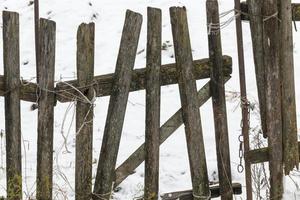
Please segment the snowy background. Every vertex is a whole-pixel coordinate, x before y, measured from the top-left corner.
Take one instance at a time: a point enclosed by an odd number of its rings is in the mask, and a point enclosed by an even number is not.
[[[136,56],[135,68],[145,67],[146,29],[146,14],[147,6],[157,7],[162,9],[163,30],[162,41],[173,45],[169,13],[169,6],[185,6],[187,10],[192,49],[194,59],[208,58],[208,47],[206,29],[206,18],[205,1],[193,0],[113,0],[40,0],[40,13],[41,17],[53,20],[57,23],[56,61],[55,76],[57,81],[61,80],[65,81],[76,78],[76,35],[78,26],[83,22],[95,22],[96,26],[95,55],[95,75],[110,73],[114,72],[126,8],[143,14],[144,20],[138,50],[143,52]],[[54,199],[74,199],[75,145],[74,141],[75,135],[74,104],[66,103],[60,103],[55,107],[54,160]],[[223,55],[230,55],[233,59],[233,77],[226,85],[228,121],[231,153],[231,165],[233,181],[241,182],[244,186],[244,175],[237,172],[240,128],[241,114],[238,95],[239,91],[235,25],[234,21],[222,30]],[[160,193],[182,190],[191,188],[191,184],[183,125],[161,146],[160,169]],[[0,10],[18,11],[20,15],[20,40],[21,76],[25,79],[35,82],[35,68],[33,7],[29,0],[0,0]],[[31,103],[22,102],[21,107],[23,147],[23,181],[24,198],[28,199],[35,194],[37,122],[37,111],[30,111]],[[145,113],[145,91],[130,93],[117,165],[121,164],[137,147],[144,142]],[[201,114],[209,177],[212,182],[217,180],[217,168],[212,108],[212,104],[209,100],[201,109]],[[94,158],[93,173],[95,173],[101,145],[109,98],[98,98],[96,102],[94,124]],[[257,98],[249,23],[243,22],[247,85],[249,99],[254,105]],[[114,194],[114,199],[130,200],[142,195],[143,187],[144,165],[142,164],[135,172],[120,185],[120,191]],[[177,84],[170,86],[162,87],[161,110],[161,125],[180,108],[180,98]],[[0,196],[6,194],[5,159],[5,137],[2,135],[0,142]],[[290,177],[285,178],[286,199],[300,199],[300,194],[295,183],[299,174],[295,171],[293,181]],[[299,77],[300,71],[298,58],[300,53],[300,33],[294,32],[295,77]],[[175,63],[173,46],[162,51],[162,63]],[[219,0],[220,12],[225,12],[233,9],[233,0]],[[5,130],[4,115],[4,98],[0,97],[0,130]],[[3,74],[2,29],[2,16],[0,22],[0,74]],[[251,126],[257,133],[259,117],[254,109],[251,116]],[[296,86],[298,109],[298,114],[300,110],[300,79],[296,79]],[[208,80],[197,81],[198,88],[205,84]],[[227,17],[220,20],[225,21],[235,14],[231,12]],[[244,194],[236,198],[245,200],[245,187]]]

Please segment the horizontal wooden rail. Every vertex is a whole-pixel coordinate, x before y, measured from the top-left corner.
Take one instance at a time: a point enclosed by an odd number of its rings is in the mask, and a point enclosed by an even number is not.
[[[189,200],[193,199],[193,194],[192,190],[188,190],[184,191],[174,192],[171,193],[163,194],[161,197],[162,200]],[[210,186],[210,190],[211,198],[215,198],[219,197],[221,193],[220,188],[217,184],[216,186]],[[242,187],[240,183],[233,183],[232,186],[233,194],[240,195],[238,194],[242,194]]]
[[[292,3],[292,17],[293,21],[300,21],[300,3]],[[247,2],[241,2],[241,13],[242,11],[241,18],[242,20],[249,21],[248,8]]]
[[[62,102],[66,102],[75,101],[74,97],[79,96],[79,93],[73,88],[78,88],[77,84],[77,80],[72,80],[65,83],[61,82],[57,84],[55,90],[56,96],[56,100]],[[93,84],[97,97],[104,96],[108,96],[111,94],[111,90],[114,77],[114,73],[110,74],[96,76],[94,77]],[[177,84],[177,74],[176,67],[175,63],[170,64],[162,65],[161,70],[161,86],[173,84]],[[36,102],[37,92],[37,86],[35,83],[23,81],[21,85],[20,92],[20,99],[31,102]],[[209,59],[205,58],[206,59],[195,60],[193,63],[195,71],[195,78],[196,80],[208,78],[210,77],[210,64]],[[139,69],[133,70],[132,81],[130,88],[130,91],[135,91],[145,89],[146,68]],[[229,76],[232,72],[232,58],[229,56],[223,56],[224,72],[224,76]],[[4,77],[0,75],[0,96],[4,96],[5,92],[4,81]],[[81,88],[82,91],[85,88]]]
[[[247,156],[249,161],[251,164],[255,164],[264,162],[268,162],[269,160],[269,152],[268,154],[269,149],[267,146],[266,148],[262,148],[249,151],[250,152],[245,152],[245,156]],[[298,146],[299,152],[300,154],[300,142],[298,142]]]

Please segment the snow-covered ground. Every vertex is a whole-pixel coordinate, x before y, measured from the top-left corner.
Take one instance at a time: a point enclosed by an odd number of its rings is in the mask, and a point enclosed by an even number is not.
[[[40,13],[41,17],[53,20],[57,23],[56,62],[55,80],[67,80],[76,78],[76,32],[80,23],[93,21],[96,25],[95,74],[99,75],[114,72],[126,8],[143,14],[144,21],[139,44],[138,52],[146,48],[146,12],[147,6],[162,8],[163,20],[163,42],[172,41],[169,13],[169,6],[186,6],[188,15],[189,27],[194,59],[208,58],[208,46],[207,41],[205,1],[187,0],[176,1],[172,0],[78,0],[40,0]],[[75,128],[73,116],[74,105],[69,103],[58,103],[55,109],[54,160],[54,198],[59,199],[74,199],[74,190]],[[230,141],[232,176],[234,181],[241,182],[244,186],[244,175],[237,172],[240,125],[241,114],[238,97],[239,86],[235,29],[234,21],[222,30],[223,54],[233,56],[233,70],[232,79],[226,84],[228,121]],[[183,125],[161,146],[160,173],[160,193],[191,188],[191,184]],[[0,0],[0,10],[7,10],[20,12],[20,22],[21,76],[25,79],[35,81],[35,65],[33,7],[28,0]],[[144,142],[145,113],[145,91],[130,93],[117,165],[121,164],[138,146]],[[30,111],[31,103],[22,102],[21,106],[23,146],[23,174],[24,198],[35,194],[35,190],[37,123],[37,111]],[[216,173],[217,169],[213,118],[211,101],[208,101],[201,109],[201,115],[204,135],[209,177],[213,182],[217,177]],[[109,97],[98,98],[96,102],[94,124],[94,160],[93,171],[95,175],[102,139]],[[133,199],[142,195],[143,187],[144,168],[143,163],[134,173],[120,185],[121,189],[113,195],[115,199]],[[257,97],[249,24],[243,23],[248,94],[251,102],[255,102]],[[163,123],[180,108],[180,102],[177,84],[170,86],[162,87],[161,112],[161,123]],[[0,137],[0,196],[5,194],[5,137]],[[300,63],[297,59],[300,55],[300,33],[294,32],[295,77],[300,76]],[[300,199],[300,193],[291,179],[287,177],[285,186],[286,194],[286,199]],[[162,52],[162,63],[168,63],[175,62],[173,46]],[[233,0],[219,0],[220,12],[225,12],[233,9]],[[4,99],[0,97],[0,130],[5,130],[4,115]],[[145,67],[145,51],[136,56],[136,68]],[[0,74],[3,74],[2,42],[2,17],[0,23]],[[300,106],[300,79],[296,79],[297,102]],[[251,127],[256,127],[258,123],[258,116],[253,112],[251,117]],[[206,80],[196,82],[199,88],[208,81]],[[300,183],[297,173],[293,180]],[[225,20],[233,16],[233,11],[228,16]],[[241,198],[245,199],[245,191]]]

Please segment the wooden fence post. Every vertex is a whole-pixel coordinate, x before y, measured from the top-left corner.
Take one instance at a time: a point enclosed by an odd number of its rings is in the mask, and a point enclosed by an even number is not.
[[[55,54],[55,40],[56,26],[55,22],[48,20],[44,19],[40,19],[39,42],[40,40],[40,60],[38,68],[38,105],[38,136],[37,159],[37,188],[36,194],[38,200],[52,200],[52,190],[53,160],[53,133],[54,111],[55,100],[54,97],[54,88]]]
[[[127,9],[125,23],[123,29],[122,37],[116,67],[114,82],[110,99],[106,122],[98,165],[98,166],[94,189],[94,199],[109,199],[113,188],[114,174],[121,136],[130,87],[132,72],[134,65],[142,22],[142,15],[131,11]]]
[[[266,68],[266,112],[268,141],[268,145],[270,148],[269,154],[270,158],[269,166],[270,170],[270,183],[271,187],[270,196],[271,199],[282,199],[283,187],[283,169],[282,128],[281,101],[281,91],[279,57],[280,53],[279,46],[279,40],[280,38],[278,26],[278,17],[277,0],[263,0],[263,16],[267,16],[263,18],[264,32],[263,45],[264,49],[264,64]]]
[[[89,24],[80,24],[77,34],[77,78],[79,87],[90,86],[88,89],[83,90],[81,94],[78,94],[79,97],[76,103],[76,150],[75,173],[75,196],[76,200],[85,200],[91,198],[92,188],[92,176],[93,134],[93,100],[95,93],[92,85],[94,76],[94,38],[95,26],[93,22]]]
[[[250,128],[250,119],[249,112],[250,110],[249,105],[250,107],[247,97],[247,89],[246,84],[245,67],[244,50],[243,37],[243,33],[241,17],[238,12],[241,8],[240,0],[235,0],[236,26],[237,45],[238,53],[239,72],[240,88],[241,109],[242,111],[242,130],[243,142],[244,152],[250,152],[249,130]],[[246,190],[246,194],[247,200],[252,200],[252,179],[251,164],[248,159],[245,155],[245,153],[244,153],[245,169]]]
[[[3,49],[4,69],[5,91],[5,118],[6,152],[6,162],[7,184],[7,196],[8,200],[17,200],[22,199],[22,172],[21,145],[21,139],[20,104],[20,98],[19,93],[21,84],[20,79],[20,69],[19,46],[19,14],[17,13],[3,11]]]
[[[160,80],[161,58],[161,31],[162,27],[161,10],[156,8],[152,8],[148,7],[148,14],[147,37],[147,61],[146,84],[146,115],[145,146],[146,153],[145,156],[145,183],[144,200],[158,200],[159,184],[159,151],[160,145],[159,141],[160,119]]]
[[[247,0],[248,5],[248,9],[250,21],[251,35],[252,40],[253,52],[255,68],[257,88],[260,112],[261,124],[263,135],[266,139],[267,135],[266,114],[266,68],[264,64],[264,60],[263,39],[263,18],[262,13],[263,1],[259,0]]]
[[[221,32],[219,23],[219,13],[218,4],[217,0],[207,0],[206,8],[207,10],[208,37],[209,55],[210,59],[212,63],[211,72],[211,91],[213,107],[215,130],[216,147],[218,166],[218,171],[221,194],[221,200],[227,200],[232,199],[232,182],[231,175],[230,156],[230,152],[228,134],[227,118],[226,107],[225,90],[222,70],[223,66],[222,59]]]
[[[291,0],[280,0],[280,17],[281,23],[279,23],[279,27],[281,35],[280,38],[280,59],[282,92],[282,116],[283,152],[284,166],[285,174],[287,175],[291,172],[296,165],[297,169],[299,165],[298,140],[297,131],[297,122],[295,88],[294,74],[293,49],[293,44],[292,21],[292,11]]]
[[[177,67],[179,88],[182,107],[182,117],[184,122],[189,156],[189,161],[193,188],[194,200],[198,200],[206,198],[210,198],[210,194],[205,152],[202,131],[200,113],[197,103],[197,97],[196,82],[194,78],[194,74],[192,62],[193,61],[190,42],[188,26],[187,20],[186,9],[178,7],[170,7],[170,13],[175,53],[176,67]]]

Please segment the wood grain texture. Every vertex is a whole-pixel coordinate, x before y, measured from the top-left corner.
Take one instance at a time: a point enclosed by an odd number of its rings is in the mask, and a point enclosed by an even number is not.
[[[300,21],[300,3],[292,3],[291,5],[292,9],[290,10],[292,10],[291,14],[293,22],[294,21]],[[248,1],[243,1],[245,2],[241,2],[241,8],[242,14],[241,16],[242,20],[248,21],[249,20],[248,9]]]
[[[76,103],[76,150],[75,173],[75,192],[76,190],[75,199],[78,200],[85,200],[91,198],[92,188],[92,170],[93,148],[93,108],[94,106],[93,101],[94,95],[94,91],[93,86],[89,88],[81,91],[89,101],[85,100],[84,96],[79,96],[79,99]],[[94,56],[95,26],[93,22],[89,24],[81,24],[78,29],[77,36],[77,74],[78,86],[80,87],[88,85],[92,85],[94,74]]]
[[[222,57],[221,34],[220,29],[210,33],[208,31],[208,36],[209,56],[212,63],[211,74],[211,90],[213,110],[214,120],[215,134],[216,146],[218,169],[218,174],[219,178],[221,199],[224,200],[232,200],[232,184],[230,158],[230,151],[228,135],[227,114],[226,109],[226,105],[224,80],[222,69],[223,68]],[[219,24],[219,11],[218,4],[217,0],[206,0],[207,18],[207,24]]]
[[[257,0],[248,0],[248,12],[250,15],[249,19],[250,19],[251,34],[253,50],[254,62],[255,66],[256,82],[258,94],[259,106],[260,110],[261,126],[263,134],[266,139],[267,135],[266,114],[266,71],[264,63],[263,37],[263,22],[262,11],[263,1]]]
[[[282,96],[282,117],[283,151],[284,171],[287,176],[294,168],[299,166],[298,142],[297,127],[296,101],[295,92],[294,69],[293,54],[293,26],[292,17],[290,13],[292,12],[291,0],[280,0],[280,17],[281,23],[279,23],[280,37],[280,68]]]
[[[40,19],[39,42],[40,40],[40,60],[38,68],[38,83],[39,87],[38,94],[38,133],[37,156],[37,181],[36,196],[38,200],[51,200],[52,198],[53,176],[53,134],[54,112],[54,107],[55,103],[54,96],[54,86],[55,64],[55,44],[56,26],[55,22],[45,19]]]
[[[184,191],[174,192],[171,193],[163,194],[161,197],[162,200],[189,200],[193,199],[193,195],[192,190],[188,190]],[[219,186],[210,186],[211,199],[212,198],[216,198],[220,196],[221,195],[221,191]],[[239,183],[233,183],[232,186],[233,194],[240,195],[238,194],[242,194],[242,185]]]
[[[117,186],[123,181],[130,175],[134,173],[135,173],[135,169],[144,161],[145,157],[145,144],[143,144],[138,148],[137,148],[135,152],[130,155],[116,170],[115,186]],[[182,114],[182,108],[180,108],[177,112],[168,119],[160,128],[160,145],[166,141],[183,123]],[[210,82],[206,84],[198,91],[197,97],[198,96],[197,104],[198,108],[201,107],[204,103],[208,101],[211,96],[210,89]],[[229,76],[225,80],[225,82],[229,80]]]
[[[187,143],[192,184],[193,188],[194,200],[202,199],[205,197],[209,197],[209,186],[205,153],[202,129],[201,124],[200,112],[197,103],[197,95],[196,82],[194,76],[192,60],[192,54],[188,27],[186,9],[178,7],[170,7],[170,13],[171,21],[173,38],[175,54],[176,66],[178,74],[178,80],[182,110],[182,116],[185,127],[185,130]]]
[[[116,67],[115,76],[110,99],[108,111],[100,154],[94,189],[94,199],[109,199],[113,188],[114,174],[121,136],[125,114],[128,97],[132,75],[132,71],[134,66],[139,38],[142,22],[142,15],[129,10],[127,10],[118,57]]]
[[[145,157],[145,163],[144,200],[157,200],[159,191],[159,151],[160,145],[159,141],[160,119],[160,73],[161,61],[162,23],[161,10],[156,8],[152,8],[148,7],[147,12],[148,19],[147,26],[147,56],[146,61],[147,65],[146,78],[146,115],[145,138],[145,148],[146,152]]]
[[[279,59],[280,53],[279,46],[279,42],[278,42],[280,38],[278,26],[278,16],[273,14],[278,13],[277,0],[263,0],[263,16],[275,16],[273,17],[265,18],[264,23],[264,36],[263,40],[264,50],[264,63],[266,70],[266,114],[267,129],[268,139],[268,145],[270,148],[269,154],[270,158],[269,166],[270,172],[270,199],[282,199],[283,187],[283,159],[282,130],[281,91],[280,72]]]
[[[78,92],[72,88],[75,87],[78,89],[78,85],[77,80],[67,81],[67,83],[57,83],[55,90],[57,91],[56,100],[62,102],[69,102],[74,101],[74,97],[78,96]],[[96,92],[96,97],[106,96],[110,96],[113,80],[114,74],[107,74],[105,75],[95,76],[93,81],[94,85],[93,86]],[[174,62],[170,64],[162,65],[161,70],[161,86],[173,84],[177,84],[176,67]],[[204,59],[194,60],[193,64],[195,72],[195,79],[204,79],[210,77],[210,66],[209,59]],[[136,91],[145,89],[146,68],[142,68],[133,70],[132,80],[130,88],[130,91]],[[35,83],[23,81],[25,83],[21,85],[20,92],[20,96],[21,100],[32,102],[36,102],[37,99],[36,96],[37,85]],[[223,56],[224,70],[224,75],[229,76],[232,72],[232,58],[228,56]],[[0,74],[0,96],[4,96],[5,92],[4,83],[4,77]],[[71,88],[68,84],[72,84]],[[87,88],[90,86],[86,86]]]
[[[12,12],[8,12],[4,11],[2,17],[3,15],[3,44],[4,78],[4,84],[6,92],[5,95],[5,125],[6,147],[6,156],[7,190],[7,196],[8,200],[17,200],[22,199],[22,172],[21,139],[21,130],[20,107],[20,97],[19,93],[20,85],[20,75],[19,34],[19,14]]]
[[[94,81],[94,86],[97,96],[106,96],[111,95],[111,90],[114,77],[114,74],[107,74],[105,75],[95,76]],[[177,75],[175,63],[170,64],[166,64],[161,67],[161,81],[160,79],[161,86],[173,84],[177,84]],[[131,84],[130,85],[130,91],[136,91],[140,90],[145,89],[146,85],[146,68],[142,68],[140,69],[136,69],[133,71]],[[193,64],[195,73],[195,79],[202,79],[210,77],[210,65],[208,59],[193,60]],[[58,93],[57,98],[59,101],[64,102],[70,101],[74,98],[73,94],[77,95],[78,94],[74,89],[67,85],[63,83],[58,83],[56,89]],[[228,56],[223,56],[224,68],[224,72],[228,77],[232,71],[232,59]],[[67,83],[72,85],[78,88],[77,81],[68,81]],[[0,79],[0,89],[1,87],[1,77]],[[67,94],[64,90],[67,90]]]

